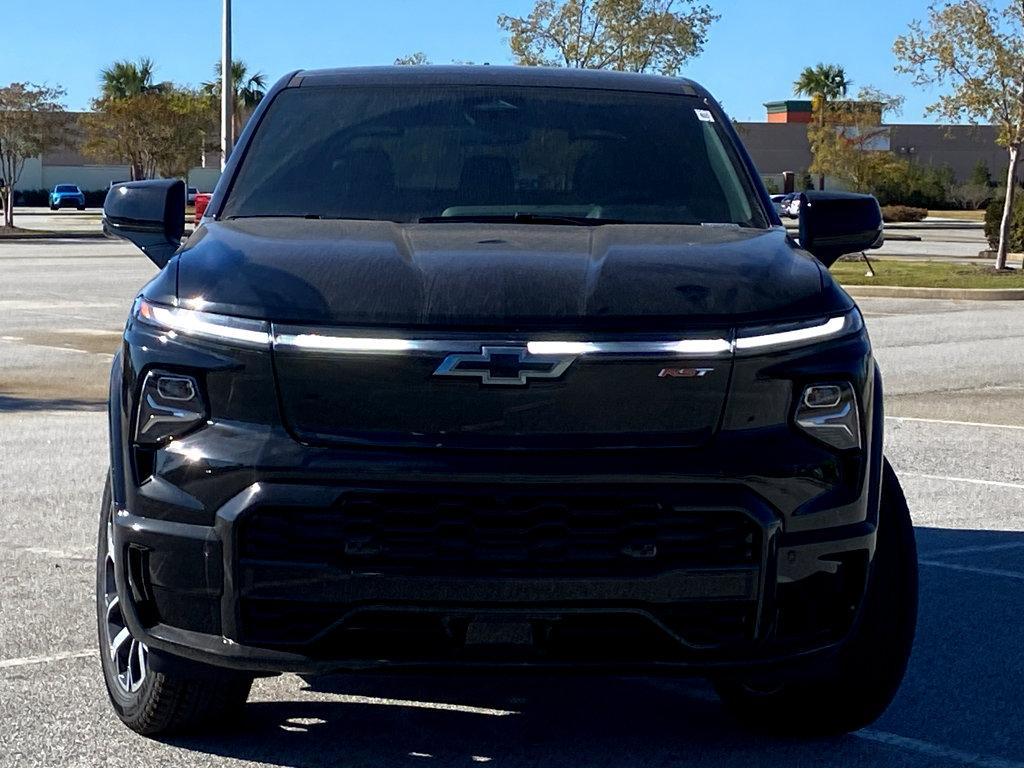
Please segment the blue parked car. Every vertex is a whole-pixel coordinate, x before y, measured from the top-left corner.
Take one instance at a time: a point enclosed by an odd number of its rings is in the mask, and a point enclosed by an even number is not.
[[[51,210],[57,210],[60,208],[73,206],[80,210],[85,210],[85,196],[78,186],[70,184],[59,184],[54,187],[49,196],[49,205]]]

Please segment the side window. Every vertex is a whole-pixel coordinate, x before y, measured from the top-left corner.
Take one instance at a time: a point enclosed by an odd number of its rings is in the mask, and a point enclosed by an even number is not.
[[[702,132],[711,168],[721,188],[725,194],[726,201],[733,221],[749,221],[752,217],[752,210],[743,185],[738,176],[735,166],[727,154],[721,139],[713,123],[701,122]]]

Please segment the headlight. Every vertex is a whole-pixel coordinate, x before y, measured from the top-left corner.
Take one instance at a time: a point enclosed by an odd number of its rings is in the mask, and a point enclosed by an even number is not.
[[[263,321],[204,312],[185,308],[162,305],[141,298],[136,301],[133,316],[139,321],[158,328],[177,333],[248,346],[269,347],[271,339],[269,324]]]
[[[859,312],[855,309],[844,315],[781,326],[769,326],[737,329],[735,348],[738,355],[748,351],[761,352],[800,346],[843,336],[859,331],[863,326],[863,321]]]
[[[861,434],[857,404],[853,388],[848,382],[808,385],[803,391],[794,416],[797,426],[813,437],[839,449],[861,448]]]
[[[207,419],[207,413],[198,382],[191,376],[162,371],[149,371],[145,377],[140,394],[135,434],[136,443],[143,446],[157,446],[177,438],[201,425]]]

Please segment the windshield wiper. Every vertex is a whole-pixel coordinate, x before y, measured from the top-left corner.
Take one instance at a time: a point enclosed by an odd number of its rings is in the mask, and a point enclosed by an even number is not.
[[[625,220],[605,218],[522,212],[508,215],[492,214],[441,216],[428,216],[419,218],[418,223],[510,223],[533,224],[564,224],[580,226],[597,226],[607,224],[623,224]]]

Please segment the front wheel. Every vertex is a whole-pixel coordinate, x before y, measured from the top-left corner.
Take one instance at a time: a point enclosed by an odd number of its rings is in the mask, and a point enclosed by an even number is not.
[[[222,725],[240,714],[247,699],[253,677],[211,667],[196,675],[188,676],[153,671],[148,664],[148,650],[145,644],[133,637],[125,621],[117,587],[114,562],[113,530],[110,482],[108,478],[102,499],[97,554],[97,620],[102,670],[110,701],[121,720],[134,731],[144,735],[153,735],[187,731],[203,726]]]
[[[870,724],[882,714],[894,697],[905,673],[915,633],[918,601],[918,571],[915,539],[909,511],[898,479],[886,459],[884,466],[876,549],[859,623],[829,666],[817,675],[795,681],[760,678],[756,681],[731,678],[716,681],[715,686],[724,704],[745,724],[756,729],[777,734],[830,735],[850,732]]]

